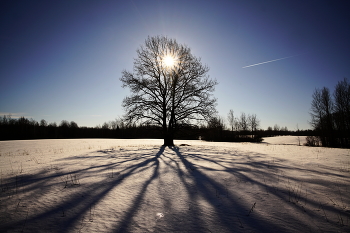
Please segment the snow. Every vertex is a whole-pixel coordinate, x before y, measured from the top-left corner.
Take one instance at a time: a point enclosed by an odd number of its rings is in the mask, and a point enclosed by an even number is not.
[[[197,140],[175,141],[176,147],[161,147],[163,141],[155,139],[122,140],[116,139],[80,139],[58,140],[0,141],[0,161],[1,179],[0,202],[0,232],[350,232],[350,150],[329,148],[299,146],[297,137],[284,137],[266,138],[263,143],[240,143],[206,142]]]
[[[304,136],[280,136],[276,137],[268,137],[264,138],[263,142],[266,143],[280,145],[304,145],[306,142],[306,137]]]

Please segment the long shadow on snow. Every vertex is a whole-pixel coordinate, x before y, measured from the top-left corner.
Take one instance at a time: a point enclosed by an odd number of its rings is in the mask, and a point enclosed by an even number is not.
[[[321,172],[313,169],[300,168],[295,165],[272,164],[267,161],[255,161],[251,158],[246,162],[231,163],[232,167],[221,164],[220,159],[215,158],[207,158],[207,156],[200,154],[195,154],[192,152],[185,156],[181,154],[178,148],[173,148],[187,169],[191,170],[194,178],[201,189],[202,193],[208,202],[211,202],[214,208],[215,201],[210,201],[212,196],[215,195],[211,190],[215,190],[219,193],[225,193],[224,186],[204,174],[201,170],[215,172],[225,172],[233,174],[242,180],[256,186],[260,187],[260,192],[267,191],[266,195],[274,196],[285,201],[284,205],[301,212],[310,219],[316,219],[319,221],[324,221],[323,216],[314,211],[305,211],[304,206],[297,203],[304,203],[315,209],[321,206],[317,199],[312,200],[300,194],[300,187],[298,194],[295,186],[301,185],[304,180],[314,185],[320,185],[324,186],[329,185],[329,182],[315,179],[311,180],[292,177],[281,177],[286,184],[290,181],[299,182],[296,184],[290,184],[284,188],[278,190],[273,187],[273,183],[269,185],[265,182],[265,178],[273,181],[276,172],[285,170],[296,171],[307,174],[332,176],[334,178],[346,178],[346,176],[340,175],[330,171]],[[221,222],[225,224],[229,229],[232,224],[229,220],[225,220],[228,215],[232,222],[234,215],[239,216],[238,214],[231,214],[237,211],[244,214],[249,203],[242,203],[242,200],[238,201],[239,197],[233,193],[228,193],[229,198],[223,198],[224,205],[232,206],[233,210],[229,210],[230,214],[220,216],[220,211],[217,207],[217,215]],[[243,217],[239,220],[248,225],[253,225],[255,230],[261,232],[267,231],[273,229],[278,230],[272,221],[265,222],[259,221],[260,225],[248,218]],[[184,157],[194,158],[198,161],[200,160],[212,163],[220,166],[220,169],[203,166],[191,162]],[[321,207],[335,215],[339,214],[339,210],[331,205]],[[309,227],[309,223],[303,217],[299,217],[297,221]],[[236,225],[232,227],[235,232],[239,230]],[[331,221],[332,226],[337,225],[336,221]],[[259,157],[264,156],[260,154],[255,154]],[[315,226],[310,226],[316,229]],[[281,230],[287,230],[285,229],[278,229]]]
[[[127,231],[128,225],[133,215],[136,211],[148,185],[152,180],[158,176],[158,159],[165,149],[162,146],[156,155],[141,162],[128,166],[123,169],[123,178],[112,180],[107,178],[103,181],[103,185],[99,182],[91,185],[87,188],[82,190],[79,194],[74,194],[73,196],[69,196],[58,204],[47,210],[36,213],[21,219],[16,219],[10,222],[4,222],[0,223],[1,232],[10,232],[24,228],[25,231],[35,231],[31,227],[31,223],[41,223],[41,226],[48,227],[51,232],[67,232],[76,229],[79,224],[81,219],[91,210],[89,209],[100,201],[113,189],[139,169],[147,166],[154,167],[153,175],[141,188],[132,205],[121,220],[119,226],[116,227],[116,231],[121,232]],[[52,178],[56,178],[72,174],[71,172],[62,173],[58,171],[56,174],[47,176],[47,172],[43,171],[34,174],[21,176],[23,187],[19,187],[22,193],[29,192],[31,195],[21,196],[22,201],[29,198],[39,201],[46,194],[42,187],[61,185],[61,182],[58,182],[49,184]],[[12,177],[1,181],[13,190],[17,183]],[[103,165],[101,166],[94,166],[91,168],[102,168],[106,170],[112,167],[112,165]],[[54,218],[59,218],[59,223],[52,223],[48,222]],[[90,169],[82,169],[72,173],[77,173],[82,171],[86,172]],[[6,206],[6,202],[2,203]]]
[[[197,169],[196,166],[185,158],[177,147],[173,147],[171,148],[180,159],[181,163],[185,166],[188,172],[191,173],[194,184],[197,188],[197,192],[192,192],[193,186],[188,184],[182,177],[183,173],[178,175],[185,185],[188,193],[189,192],[193,208],[189,210],[189,216],[197,216],[193,220],[192,225],[198,227],[197,231],[193,226],[189,229],[182,229],[186,232],[236,232],[245,231],[241,227],[239,220],[245,225],[249,225],[252,228],[260,232],[266,232],[272,229],[280,232],[283,230],[277,225],[272,222],[264,222],[253,216],[246,216],[249,212],[250,207],[254,203],[245,203],[238,199],[241,197],[239,197],[232,193],[228,193],[227,196],[223,196],[227,191],[226,187]],[[215,218],[216,224],[205,223],[206,216],[202,216],[203,212],[200,207],[199,200],[201,196],[211,207],[212,211],[211,215]],[[170,223],[175,229],[178,224],[179,223],[175,222]],[[204,224],[206,227],[202,228]]]
[[[160,156],[163,152],[165,147],[161,147],[160,150],[152,160],[153,161],[154,161],[155,168],[153,169],[153,173],[150,179],[145,182],[142,187],[136,198],[134,198],[132,206],[129,208],[127,212],[122,218],[119,225],[116,228],[116,232],[127,232],[128,230],[129,225],[132,220],[133,215],[134,215],[139,207],[147,189],[152,180],[156,179],[159,175],[158,169],[159,167],[159,162],[158,160]]]
[[[49,174],[44,171],[40,171],[35,174],[21,176],[21,193],[36,193],[35,199],[39,200],[45,193],[45,187],[63,185],[58,178],[72,174],[92,172],[95,168],[99,172],[108,170],[126,162],[136,162],[131,165],[127,165],[120,171],[123,175],[123,179],[106,179],[101,182],[92,184],[77,195],[68,197],[48,210],[31,215],[26,219],[15,220],[9,223],[0,223],[0,229],[5,232],[13,230],[27,223],[25,230],[30,230],[30,222],[46,222],[53,218],[60,218],[59,225],[54,225],[50,227],[50,232],[66,232],[75,229],[81,219],[89,212],[90,208],[100,201],[113,189],[137,172],[139,173],[147,169],[152,169],[150,178],[143,183],[132,202],[131,206],[127,210],[117,221],[114,232],[130,232],[130,225],[145,195],[147,188],[154,179],[162,176],[159,172],[159,162],[161,158],[170,169],[174,169],[190,198],[190,207],[186,213],[174,213],[174,219],[167,219],[167,229],[189,232],[237,232],[247,230],[241,228],[239,221],[244,225],[259,232],[265,232],[273,229],[281,232],[286,229],[281,229],[279,225],[271,221],[259,219],[259,213],[254,212],[251,216],[246,216],[253,203],[246,203],[234,192],[228,192],[224,185],[205,174],[206,169],[215,173],[216,169],[201,166],[190,161],[186,158],[195,158],[199,161],[202,160],[222,167],[218,172],[226,172],[234,174],[244,180],[269,191],[269,194],[287,200],[287,189],[280,192],[273,192],[270,186],[263,182],[261,176],[272,179],[271,170],[286,169],[306,169],[277,164],[268,164],[254,160],[226,165],[222,165],[223,159],[208,158],[208,156],[193,153],[185,155],[176,147],[169,148],[175,152],[177,159],[167,157],[175,164],[174,168],[162,158],[165,147],[161,147],[156,155],[147,154],[136,158],[132,158],[112,164],[97,165],[72,172],[64,172],[58,171],[54,174]],[[199,202],[200,197],[210,205],[212,216],[218,224],[207,223]],[[16,180],[12,178],[2,180],[10,189],[14,189]],[[177,220],[182,219],[181,214],[186,215],[188,224],[180,225]],[[164,198],[166,207],[171,208],[172,200]],[[308,201],[308,205],[318,205],[319,203],[301,198],[300,201]],[[335,208],[326,206],[326,210],[336,212]],[[68,213],[65,217],[60,217],[63,209]],[[254,173],[254,177],[248,176],[246,172]],[[59,181],[55,183],[50,182],[54,178]],[[186,166],[186,171],[182,170],[181,166]],[[158,227],[155,231],[165,231]],[[185,179],[186,173],[191,175]],[[291,202],[286,205],[295,206]],[[258,208],[263,208],[257,203]],[[189,183],[188,178],[193,182]],[[74,159],[83,159],[79,157]],[[21,198],[25,200],[26,196]]]

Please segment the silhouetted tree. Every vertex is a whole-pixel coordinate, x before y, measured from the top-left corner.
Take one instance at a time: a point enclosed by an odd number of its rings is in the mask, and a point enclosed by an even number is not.
[[[133,72],[123,71],[121,80],[123,83],[123,87],[129,87],[132,93],[131,97],[126,97],[123,101],[123,106],[126,111],[125,119],[129,122],[135,122],[148,123],[154,125],[158,125],[162,127],[164,142],[164,146],[174,146],[173,140],[174,134],[179,125],[189,125],[195,120],[203,120],[208,119],[216,113],[216,99],[211,96],[217,82],[211,79],[207,75],[209,68],[201,63],[200,59],[192,55],[190,48],[164,36],[147,37],[144,45],[137,50],[137,57],[134,61],[134,67]]]
[[[260,121],[257,117],[256,114],[252,114],[251,116],[249,113],[248,118],[248,123],[250,127],[252,133],[253,135],[255,131],[256,132],[259,127],[260,123]]]
[[[274,136],[273,132],[273,128],[270,126],[269,125],[265,133],[267,137],[270,137]]]
[[[116,130],[118,126],[117,121],[111,121],[107,124],[109,124],[109,128],[113,130]]]
[[[69,125],[69,127],[75,129],[75,128],[79,128],[77,123],[73,121],[71,121]]]
[[[58,128],[56,122],[53,122],[49,124],[48,127],[48,137],[51,138],[58,138]]]
[[[210,129],[217,129],[222,131],[225,128],[223,119],[221,117],[217,116],[215,117],[210,118],[208,122],[208,126],[206,126]]]
[[[240,129],[240,123],[239,118],[235,118],[234,125],[234,129],[235,131],[239,131]]]
[[[340,142],[341,146],[346,147],[350,147],[350,84],[346,78],[344,78],[344,80],[339,82],[336,86],[333,94],[334,98],[334,121],[337,132]]]
[[[202,126],[202,139],[206,140],[215,141],[222,141],[223,139],[223,134],[224,128],[225,128],[223,119],[219,116],[215,116],[210,118],[207,123],[207,126]]]
[[[64,128],[69,128],[69,122],[66,120],[62,120],[59,126],[59,127]]]
[[[105,122],[102,126],[103,127],[101,128],[106,130],[107,128],[107,131],[110,127],[109,124]]]
[[[68,138],[70,137],[69,130],[70,125],[68,121],[66,120],[62,120],[59,126],[59,137],[62,138]]]
[[[122,129],[126,128],[126,125],[123,118],[119,117],[115,119],[116,125],[117,123],[117,128]]]
[[[246,114],[243,112],[242,112],[239,119],[240,130],[243,131],[248,131],[249,129],[248,124],[248,120]]]
[[[48,124],[47,124],[46,120],[42,119],[40,122],[40,126],[45,127],[47,127]]]
[[[333,124],[332,115],[334,105],[328,88],[324,87],[323,89],[316,89],[313,94],[313,99],[311,105],[311,124],[315,130],[319,131],[321,139],[322,145],[327,146],[334,146]]]
[[[350,85],[347,79],[345,77],[344,80],[338,82],[332,96],[330,93],[329,89],[325,87],[321,89],[315,89],[313,95],[313,99],[311,103],[311,111],[310,113],[311,119],[310,123],[319,139],[322,145],[322,146],[337,147],[350,147]],[[308,143],[317,145],[319,143]]]
[[[53,122],[48,125],[50,127],[57,127],[57,126],[56,122]]]

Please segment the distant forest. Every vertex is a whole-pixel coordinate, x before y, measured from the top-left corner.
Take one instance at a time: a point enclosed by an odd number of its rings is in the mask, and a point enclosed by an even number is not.
[[[121,120],[106,122],[101,126],[91,127],[79,127],[77,123],[73,121],[62,120],[60,124],[52,123],[47,123],[46,119],[39,122],[32,119],[28,119],[24,117],[16,118],[11,118],[11,116],[0,117],[0,140],[17,140],[40,139],[61,139],[84,138],[117,138],[122,139],[145,138],[163,139],[161,127],[152,125],[127,125]],[[304,130],[290,131],[285,127],[280,127],[276,125],[265,130],[259,129],[237,128],[234,130],[227,130],[221,118],[214,118],[206,125],[186,125],[180,126],[175,135],[175,139],[184,139],[193,140],[198,139],[212,141],[249,141],[260,142],[262,137],[267,137],[285,135],[293,135],[302,136],[315,135],[315,132],[311,130]]]

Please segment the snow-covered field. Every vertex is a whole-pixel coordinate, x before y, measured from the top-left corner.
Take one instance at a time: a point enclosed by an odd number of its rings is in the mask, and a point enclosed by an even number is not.
[[[265,143],[223,143],[196,141],[174,141],[178,145],[173,148],[161,147],[163,141],[150,139],[138,140],[96,139],[9,141],[0,141],[0,161],[1,179],[0,202],[0,232],[350,232],[350,149],[317,148],[299,146],[297,137],[266,138]]]

